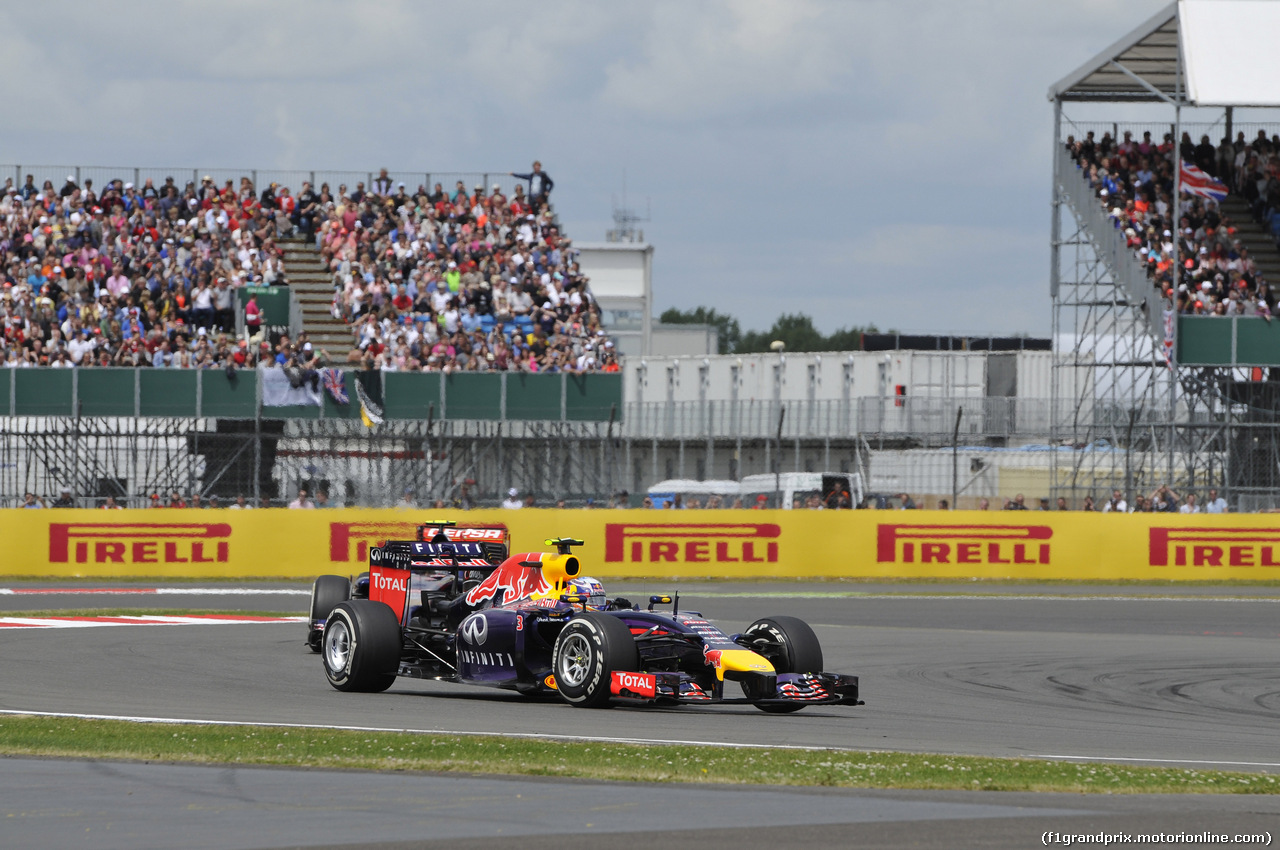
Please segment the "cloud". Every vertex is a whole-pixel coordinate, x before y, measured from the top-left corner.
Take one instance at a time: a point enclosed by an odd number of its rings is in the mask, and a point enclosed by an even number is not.
[[[615,59],[605,70],[606,83],[600,93],[600,102],[617,109],[631,109],[658,116],[686,118],[741,109],[752,111],[788,98],[805,98],[834,91],[849,69],[849,55],[842,41],[843,24],[848,17],[843,6],[817,3],[806,0],[742,0],[703,3],[661,3],[655,6],[641,37],[640,57]]]

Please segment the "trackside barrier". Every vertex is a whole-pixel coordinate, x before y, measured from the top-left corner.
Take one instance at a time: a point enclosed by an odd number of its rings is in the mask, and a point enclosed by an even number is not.
[[[375,510],[8,510],[0,511],[0,533],[7,544],[0,575],[66,577],[286,577],[308,579],[322,573],[353,574],[366,569],[368,548],[390,539],[410,539],[418,522],[452,517],[466,524],[506,523],[512,534],[514,551],[540,550],[546,537],[575,536],[587,541],[579,552],[588,573],[600,576],[674,578],[705,576],[737,578],[796,577],[908,577],[1133,580],[1264,580],[1280,578],[1280,523],[1266,515],[1192,516],[1149,514],[1118,516],[1084,513],[860,511],[755,511],[481,510],[466,512]]]

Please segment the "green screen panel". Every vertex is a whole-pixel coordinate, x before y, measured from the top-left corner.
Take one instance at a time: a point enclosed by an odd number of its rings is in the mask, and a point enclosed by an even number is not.
[[[1180,365],[1229,365],[1232,361],[1232,320],[1213,317],[1180,317],[1178,324],[1178,346],[1177,360]]]
[[[506,420],[561,420],[561,411],[562,374],[533,374],[520,372],[506,373]]]
[[[1269,322],[1262,318],[1238,318],[1236,358],[1238,363],[1251,366],[1267,366],[1280,365],[1280,323],[1273,321]]]
[[[15,416],[73,416],[73,371],[69,369],[32,368],[14,370],[15,390]]]
[[[14,370],[0,368],[0,411],[5,415],[11,415],[10,405],[11,395],[10,389],[12,385]]]
[[[258,305],[264,317],[264,325],[287,328],[290,323],[290,292],[288,287],[244,287],[237,290],[238,304],[241,314],[251,295],[256,295]]]
[[[501,375],[497,373],[456,373],[446,376],[446,402],[447,418],[454,420],[464,419],[497,420],[501,418]]]
[[[262,406],[262,419],[319,419],[321,407],[311,405],[284,405],[282,406]]]
[[[389,372],[383,374],[384,385],[384,414],[387,418],[405,420],[425,420],[432,416],[436,419],[442,418],[440,397],[441,373]],[[354,390],[349,388],[354,402]]]
[[[131,368],[95,368],[81,371],[78,376],[77,395],[81,416],[120,416],[131,417],[135,415],[135,377],[138,370]]]
[[[234,372],[234,379],[229,379],[224,371],[214,370],[205,373],[202,383],[201,414],[207,417],[239,419],[252,419],[255,415],[256,397],[258,377],[255,369],[241,369]]]
[[[566,374],[566,419],[577,421],[608,421],[612,410],[616,421],[620,421],[622,414],[622,378],[620,374]]]
[[[139,415],[145,417],[194,417],[196,413],[196,389],[197,375],[195,370],[165,369],[144,369],[139,372],[140,389]]]

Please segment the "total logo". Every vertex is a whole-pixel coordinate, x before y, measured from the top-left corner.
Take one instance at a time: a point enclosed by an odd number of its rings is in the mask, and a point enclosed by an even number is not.
[[[611,675],[611,693],[617,696],[637,698],[653,698],[656,694],[656,677],[652,674],[613,671]]]
[[[639,563],[776,563],[779,559],[780,525],[769,523],[706,524],[664,523],[607,523],[605,533],[605,561]]]
[[[407,582],[402,578],[398,578],[378,572],[373,572],[369,577],[374,588],[380,591],[392,591],[402,593],[407,592]]]
[[[486,642],[488,634],[488,620],[482,613],[475,613],[464,620],[459,629],[464,642],[473,646],[481,646]]]

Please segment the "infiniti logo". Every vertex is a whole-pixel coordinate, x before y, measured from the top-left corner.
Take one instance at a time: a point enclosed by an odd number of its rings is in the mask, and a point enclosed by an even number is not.
[[[476,646],[483,645],[487,639],[488,627],[487,620],[481,612],[472,615],[461,624],[459,631],[466,643]]]

